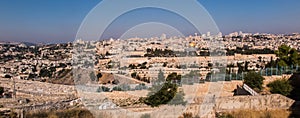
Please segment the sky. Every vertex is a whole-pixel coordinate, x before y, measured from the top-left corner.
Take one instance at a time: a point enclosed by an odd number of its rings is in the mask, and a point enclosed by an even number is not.
[[[78,30],[85,17],[101,0],[0,0],[0,41],[14,41],[21,42],[44,43],[58,43],[74,41]],[[236,31],[240,31],[254,33],[258,32],[267,33],[289,33],[300,32],[300,0],[271,0],[198,0],[198,2],[204,6],[214,20],[221,32],[225,34]],[[143,22],[140,18],[141,18],[148,22],[153,21],[159,22],[163,20],[170,21],[169,25],[178,30],[185,35],[195,34],[195,30],[185,20],[177,21],[180,17],[162,10],[146,9],[144,16],[142,14],[139,19],[130,18],[130,14],[129,12],[127,18],[131,25]],[[129,25],[121,21],[115,21],[115,25],[113,25],[107,29],[105,35],[101,38],[119,37],[126,28],[127,31],[130,27]],[[148,14],[155,14],[158,18],[150,20],[151,18]],[[136,15],[133,11],[131,15]],[[138,13],[142,11],[134,11]],[[108,13],[110,11],[103,11]],[[179,8],[182,5],[178,5]]]

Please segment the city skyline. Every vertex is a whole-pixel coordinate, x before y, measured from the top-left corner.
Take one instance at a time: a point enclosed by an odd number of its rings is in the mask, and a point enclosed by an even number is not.
[[[81,0],[76,0],[71,2],[54,0],[55,1],[42,1],[34,0],[20,1],[16,0],[15,1],[1,0],[0,11],[2,15],[0,31],[0,41],[13,41],[22,42],[45,43],[58,43],[74,41],[78,29],[84,18],[94,6],[95,6],[102,0],[91,0],[88,2]],[[267,33],[282,34],[300,32],[300,23],[297,21],[300,17],[296,15],[300,13],[300,8],[296,7],[300,5],[300,2],[295,0],[284,2],[277,0],[271,2],[267,1],[259,1],[258,3],[255,1],[236,1],[238,0],[224,1],[218,0],[214,1],[198,0],[198,1],[210,14],[223,34],[228,34],[235,31],[240,31],[252,33]],[[178,23],[180,21],[176,21],[172,24],[179,24],[174,26],[175,29],[182,28],[186,29],[182,33],[186,36],[195,34],[195,30],[187,25]],[[158,15],[165,15],[170,18],[168,20],[177,16],[171,18],[172,14],[164,13],[160,10],[145,9],[149,16],[139,16],[145,19],[151,18],[151,14],[158,14],[157,19],[163,18]],[[102,36],[105,38],[111,37],[116,38],[120,36],[115,36],[120,28],[126,26],[119,23],[116,24],[119,24],[110,29],[106,36]],[[128,18],[132,18],[129,14]],[[135,20],[131,22],[138,22]]]

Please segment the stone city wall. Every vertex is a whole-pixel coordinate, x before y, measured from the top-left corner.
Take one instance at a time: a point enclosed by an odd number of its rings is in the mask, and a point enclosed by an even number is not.
[[[216,104],[215,109],[218,111],[226,111],[241,110],[245,110],[249,109],[254,110],[268,110],[285,109],[289,109],[295,101],[291,99],[281,95],[277,94],[271,94],[273,95],[257,96],[240,96],[228,97],[220,98],[216,100]]]

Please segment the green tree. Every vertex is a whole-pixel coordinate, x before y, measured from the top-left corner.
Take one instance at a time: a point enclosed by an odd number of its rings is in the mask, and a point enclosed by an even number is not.
[[[101,78],[103,75],[100,73],[98,73],[97,76],[97,78]]]
[[[277,56],[281,59],[287,62],[288,58],[288,55],[291,49],[289,46],[285,45],[281,45],[280,48],[279,46],[277,51],[275,51],[276,56]]]
[[[163,67],[166,67],[168,63],[166,62],[164,62],[163,65]]]
[[[286,45],[282,45],[277,49],[279,50],[275,51],[276,56],[280,58],[278,60],[278,65],[282,67],[290,65],[295,65],[299,64],[300,60],[299,62],[299,57],[300,57],[297,50]]]
[[[246,72],[250,71],[248,69],[248,67],[250,63],[251,62],[247,61],[245,62],[244,71]]]
[[[156,107],[162,104],[166,104],[172,100],[176,94],[177,92],[177,88],[178,88],[176,84],[173,84],[169,82],[166,82],[161,89],[152,95],[148,96],[145,100],[145,104],[150,105],[152,107]]]
[[[244,84],[246,84],[253,89],[257,89],[260,90],[264,87],[262,87],[264,78],[259,74],[253,71],[251,71],[247,73],[244,78]]]
[[[44,68],[40,70],[39,76],[42,77],[50,77],[48,78],[52,77],[53,72],[45,68]]]
[[[133,72],[131,75],[132,78],[136,78],[137,74],[137,72]]]
[[[240,73],[244,72],[244,68],[246,68],[242,66],[242,63],[237,63],[238,69],[238,74],[242,74]]]
[[[205,80],[206,81],[210,82],[211,80],[212,82],[212,73],[210,72],[208,73],[207,74]]]
[[[288,65],[282,60],[278,60],[274,61],[273,56],[272,56],[269,63],[266,65],[266,68],[276,67],[277,65],[286,66]],[[282,64],[279,64],[280,63]]]
[[[262,57],[260,55],[258,58],[259,60],[257,61],[262,62]]]
[[[130,64],[129,67],[131,69],[136,69],[137,68],[134,64]]]
[[[213,64],[212,63],[208,63],[208,67],[211,68],[213,67]]]
[[[296,65],[299,64],[299,57],[300,57],[297,50],[294,48],[292,48],[289,53],[289,62],[288,63],[292,65]]]
[[[290,93],[292,90],[293,89],[288,80],[284,79],[282,80],[276,80],[268,84],[268,85],[266,86],[270,88],[270,92],[274,94],[280,94],[285,96],[290,95]]]
[[[181,79],[181,75],[177,75],[177,73],[172,73],[168,75],[166,79],[166,81],[180,81]]]

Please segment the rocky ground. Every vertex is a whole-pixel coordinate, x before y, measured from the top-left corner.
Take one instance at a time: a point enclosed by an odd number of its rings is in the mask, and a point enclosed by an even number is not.
[[[12,96],[12,98],[0,98],[0,105],[2,105],[2,108],[12,109],[29,110],[39,110],[58,109],[70,107],[73,105],[75,105],[74,101],[78,98],[76,94],[77,94],[74,86],[63,85],[46,83],[34,81],[21,80],[15,79],[14,81],[11,79],[4,78],[0,78],[0,86],[4,87],[6,91],[12,93],[13,91],[13,83],[15,83],[15,85],[16,97]]]
[[[81,91],[78,85],[68,85],[54,84],[43,82],[32,81],[24,80],[14,80],[6,78],[0,78],[0,86],[4,87],[8,91],[12,91],[13,86],[15,82],[16,98],[0,98],[0,102],[1,110],[5,113],[12,109],[25,111],[53,110],[74,108],[79,107],[83,107],[91,111],[95,115],[103,115],[109,117],[117,115],[117,116],[122,115],[125,117],[128,116],[141,116],[145,114],[151,114],[151,116],[157,116],[174,115],[178,116],[185,112],[190,112],[194,114],[199,112],[202,108],[203,103],[208,102],[204,100],[210,97],[216,98],[219,97],[229,97],[233,96],[233,91],[237,85],[241,85],[243,81],[219,82],[207,82],[203,84],[184,85],[180,88],[184,91],[185,95],[185,99],[188,103],[188,106],[171,106],[165,105],[158,107],[153,108],[139,102],[140,97],[146,97],[149,91],[147,90],[127,91],[99,92],[95,92],[99,85],[89,86],[91,88],[85,87],[88,91]],[[217,93],[219,96],[208,96]],[[210,106],[212,104],[206,104],[206,106]],[[207,114],[213,114],[212,112]]]

